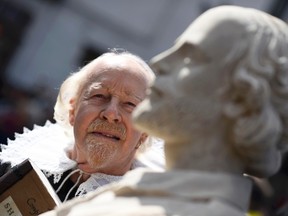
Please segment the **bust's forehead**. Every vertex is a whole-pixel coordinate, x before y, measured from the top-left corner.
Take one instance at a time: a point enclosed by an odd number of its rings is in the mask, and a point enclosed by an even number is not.
[[[251,9],[243,8],[235,6],[224,6],[211,9],[201,15],[193,22],[191,24],[180,36],[176,41],[178,43],[185,41],[192,43],[198,42],[208,37],[220,37],[224,35],[237,35],[245,30],[252,21],[248,18],[251,13]]]
[[[253,21],[247,19],[251,13],[250,9],[234,7],[235,6],[224,6],[212,9],[204,13],[195,20],[184,32],[176,41],[174,45],[188,43],[198,47],[198,48],[204,52],[213,59],[221,58],[230,52],[232,46],[241,42],[250,40],[251,35],[248,29],[253,25]]]

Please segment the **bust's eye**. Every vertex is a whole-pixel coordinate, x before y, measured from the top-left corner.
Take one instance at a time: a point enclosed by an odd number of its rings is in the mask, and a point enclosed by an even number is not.
[[[154,67],[153,70],[154,71],[156,75],[162,76],[167,75],[167,71],[166,71],[162,68],[158,67]]]

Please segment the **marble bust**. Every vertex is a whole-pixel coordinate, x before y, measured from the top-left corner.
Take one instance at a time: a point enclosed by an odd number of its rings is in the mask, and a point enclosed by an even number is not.
[[[111,185],[80,200],[73,200],[46,215],[153,215],[232,216],[245,215],[249,204],[251,180],[246,176],[267,177],[276,173],[281,164],[281,154],[287,150],[288,124],[288,29],[284,22],[266,13],[254,9],[235,6],[221,6],[206,11],[193,22],[176,41],[173,47],[153,58],[150,63],[157,76],[146,99],[137,107],[132,116],[137,128],[165,140],[165,152],[167,167],[166,172],[153,172],[141,169],[127,173],[123,181]]]
[[[288,118],[287,108],[288,86],[288,29],[285,23],[269,15],[254,9],[241,8],[233,6],[224,6],[210,10],[205,13],[192,23],[180,37],[172,48],[160,54],[152,59],[151,65],[158,77],[150,90],[151,94],[139,107],[134,114],[135,122],[138,128],[165,140],[165,151],[168,169],[187,169],[240,174],[244,173],[260,177],[266,177],[275,173],[279,168],[281,161],[281,152],[287,148]]]

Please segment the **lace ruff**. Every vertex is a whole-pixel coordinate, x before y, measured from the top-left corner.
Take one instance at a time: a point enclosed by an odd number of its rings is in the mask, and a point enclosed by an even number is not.
[[[48,177],[53,176],[53,183],[55,184],[59,182],[62,177],[62,174],[67,170],[76,168],[76,162],[69,159],[66,155],[65,150],[73,145],[73,138],[67,136],[61,126],[47,121],[44,126],[34,125],[33,131],[26,128],[23,129],[23,134],[15,134],[15,140],[8,140],[8,145],[1,144],[2,152],[0,152],[0,162],[10,162],[13,167],[29,157],[44,173]],[[165,161],[164,162],[163,141],[159,139],[152,139],[152,145],[145,153],[141,153],[133,163],[131,169],[135,169],[139,167],[149,167],[155,170],[163,170]],[[95,173],[90,176],[87,181],[83,182],[77,189],[76,196],[79,196],[95,190],[104,185],[121,180],[123,176],[114,176],[101,173]]]
[[[92,174],[86,181],[79,185],[79,186],[75,195],[78,196],[84,195],[85,194],[91,191],[94,191],[99,187],[103,186],[112,182],[116,182],[122,179],[122,176],[116,176],[108,175],[101,173],[94,173],[96,174]]]
[[[151,148],[147,153],[142,155],[138,159],[134,160],[132,165],[131,170],[142,167],[149,167],[154,169],[152,170],[157,170],[162,171],[164,166],[163,148],[163,142],[161,145],[161,140],[159,140],[155,139],[153,142],[155,148]],[[124,176],[117,176],[109,175],[101,173],[95,173],[90,176],[86,181],[79,185],[79,186],[76,192],[75,196],[80,196],[85,194],[91,191],[95,191],[98,188],[107,184],[114,182],[120,181],[123,177]],[[156,161],[155,156],[159,159],[158,163],[153,163]]]
[[[15,140],[8,140],[8,145],[1,144],[2,152],[0,152],[0,162],[10,162],[13,167],[28,158],[29,158],[45,173],[47,177],[54,175],[54,183],[57,183],[60,179],[63,172],[76,166],[76,162],[72,161],[66,156],[65,149],[69,147],[73,143],[73,139],[70,138],[65,134],[63,129],[58,124],[54,124],[49,121],[48,120],[42,128],[42,126],[34,125],[33,131],[26,128],[23,129],[23,134],[15,133]]]

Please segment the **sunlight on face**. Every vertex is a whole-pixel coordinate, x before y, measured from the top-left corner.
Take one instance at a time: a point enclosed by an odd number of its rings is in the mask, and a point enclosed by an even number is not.
[[[120,175],[129,170],[136,151],[136,147],[142,134],[133,127],[131,118],[131,114],[135,107],[144,99],[148,81],[144,68],[134,61],[126,57],[114,57],[101,58],[93,67],[88,76],[79,98],[71,116],[75,136],[77,157],[75,159],[78,163],[79,168],[86,172],[101,172]]]

